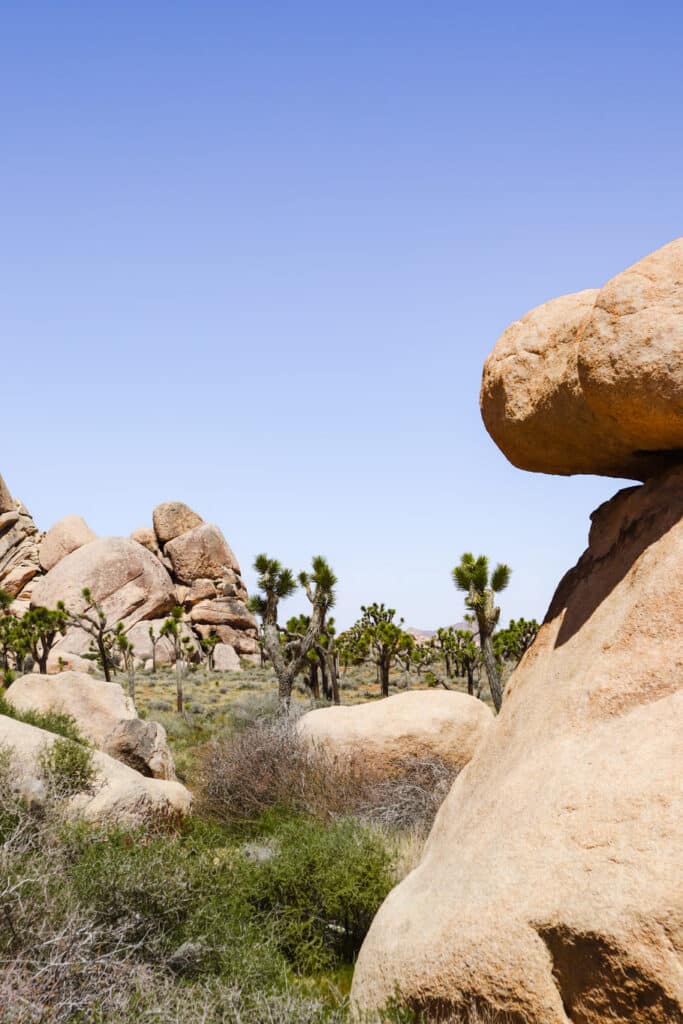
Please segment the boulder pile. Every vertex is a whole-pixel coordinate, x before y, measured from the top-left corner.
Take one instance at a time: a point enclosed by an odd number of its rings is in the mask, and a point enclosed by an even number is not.
[[[198,514],[181,502],[165,502],[153,511],[153,527],[138,528],[129,538],[116,537],[98,538],[80,516],[67,515],[42,535],[21,503],[14,501],[0,477],[0,586],[16,598],[12,609],[18,614],[38,605],[54,608],[60,599],[76,614],[87,607],[81,591],[88,587],[94,601],[102,607],[111,626],[122,621],[141,663],[152,659],[151,625],[157,637],[166,615],[178,604],[184,608],[183,632],[198,653],[200,640],[213,632],[219,637],[219,664],[239,670],[239,658],[258,656],[257,623],[246,607],[248,597],[237,559],[218,527],[204,522]],[[64,661],[81,670],[89,664],[81,660],[91,641],[84,631],[72,627],[54,648],[48,669],[57,672]],[[175,657],[171,643],[163,639],[156,647],[157,664],[171,664]]]
[[[560,583],[537,638],[509,680],[501,710],[440,809],[420,864],[388,897],[372,925],[357,962],[351,995],[359,1011],[382,1006],[398,991],[427,1020],[482,1014],[519,1024],[669,1024],[683,1021],[683,576],[683,285],[681,240],[642,261],[600,291],[553,302],[509,328],[485,367],[482,400],[486,423],[505,453],[519,465],[551,472],[598,472],[645,477],[646,483],[623,490],[593,513],[587,551]]]

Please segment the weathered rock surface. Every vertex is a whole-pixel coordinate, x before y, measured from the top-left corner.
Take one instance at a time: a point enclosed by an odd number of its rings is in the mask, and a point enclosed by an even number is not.
[[[173,760],[167,741],[166,731],[160,723],[136,718],[120,720],[105,738],[102,749],[113,758],[126,764],[144,776],[173,781],[176,777]]]
[[[81,734],[99,748],[103,748],[104,741],[121,719],[136,719],[137,713],[132,702],[118,683],[94,679],[89,675],[76,671],[64,671],[58,675],[43,675],[32,673],[16,679],[6,692],[6,700],[19,711],[62,712],[74,718]]]
[[[240,659],[234,648],[226,644],[218,643],[214,649],[213,656],[214,667],[216,671],[241,671]]]
[[[190,585],[196,580],[201,579],[218,580],[228,569],[240,573],[239,564],[219,528],[211,524],[202,524],[182,534],[166,544],[165,551],[172,564],[174,574],[180,582]]]
[[[154,530],[160,546],[193,529],[203,523],[203,519],[187,505],[181,502],[172,501],[163,503],[156,507],[153,512],[153,520]]]
[[[313,710],[302,716],[297,725],[298,733],[313,746],[320,747],[335,759],[351,759],[360,761],[366,774],[381,777],[390,777],[401,770],[407,759],[420,758],[437,758],[460,770],[468,763],[493,722],[493,714],[482,701],[459,692],[430,690],[426,691],[411,691],[372,702],[348,706],[337,706]]]
[[[111,624],[122,621],[129,627],[141,620],[156,618],[170,611],[176,602],[173,584],[168,574],[158,560],[139,544],[125,538],[104,538],[85,545],[65,557],[43,577],[34,582],[31,604],[55,607],[59,600],[63,600],[69,609],[76,612],[84,611],[86,604],[81,592],[84,587],[89,588],[95,601],[102,606]],[[87,649],[89,639],[83,631],[71,629],[58,646],[78,654]]]
[[[149,527],[139,527],[130,534],[130,539],[140,544],[157,557],[161,554],[159,544],[155,533],[153,529]]]
[[[482,413],[488,432],[514,465],[524,469],[558,474],[591,473],[644,480],[681,460],[683,453],[683,239],[678,239],[635,264],[598,290],[586,291],[552,300],[526,314],[504,332],[485,364],[481,392]]]
[[[25,587],[40,570],[38,553],[39,541],[38,531],[32,518],[24,506],[13,499],[2,477],[0,477],[0,586],[14,597],[18,596]]]
[[[410,1004],[435,1014],[473,1005],[506,1013],[514,1024],[672,1024],[683,1020],[683,567],[683,466],[621,493],[594,513],[588,550],[559,586],[539,635],[510,680],[501,712],[440,810],[420,864],[389,896],[375,920],[360,953],[353,984],[353,998],[359,1008],[382,1005],[397,985]]]
[[[97,539],[97,535],[90,529],[82,517],[75,515],[69,515],[61,519],[50,528],[44,536],[39,547],[40,566],[47,572],[54,567],[62,558],[81,547]]]
[[[203,600],[194,605],[190,614],[191,622],[196,623],[203,623],[211,625],[225,625],[230,626],[234,629],[257,629],[257,622],[254,616],[248,611],[240,600],[229,598],[219,598],[212,600]]]
[[[198,623],[193,623],[193,627],[201,638],[205,638],[214,633],[218,636],[221,642],[232,647],[242,656],[259,654],[259,647],[256,630],[239,630],[227,625]]]
[[[14,510],[14,503],[10,492],[2,476],[0,474],[0,515]]]
[[[191,812],[192,798],[188,790],[178,782],[147,778],[126,765],[99,751],[93,751],[93,761],[96,772],[96,779],[92,791],[78,794],[69,799],[67,807],[70,814],[84,816],[87,820],[137,825],[173,823],[180,821]],[[0,744],[12,750],[12,776],[17,790],[39,803],[46,793],[40,764],[41,753],[58,738],[54,734],[0,715]]]

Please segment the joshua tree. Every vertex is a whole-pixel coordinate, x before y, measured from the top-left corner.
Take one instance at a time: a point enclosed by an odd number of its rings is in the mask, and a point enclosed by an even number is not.
[[[152,673],[156,675],[156,670],[157,666],[156,661],[156,647],[161,637],[155,633],[154,628],[151,624],[148,631],[148,633],[152,648]]]
[[[134,646],[126,636],[124,624],[119,621],[114,634],[114,642],[119,652],[128,677],[128,695],[135,704],[135,669]]]
[[[396,611],[381,604],[375,603],[369,606],[361,606],[363,616],[338,638],[342,660],[348,664],[359,664],[368,661],[376,666],[383,698],[389,696],[390,671],[398,656],[410,654],[415,646],[414,638],[402,629],[404,620],[400,619],[398,623],[394,622]]]
[[[340,703],[336,652],[334,640],[336,631],[333,618],[329,618],[325,623],[324,630],[320,635],[316,644],[308,653],[304,669],[307,675],[307,684],[314,699],[319,698],[321,684],[323,697],[336,703]],[[310,624],[311,617],[303,614],[289,618],[283,638],[288,639],[303,638]]]
[[[215,648],[220,641],[220,639],[215,630],[212,630],[207,637],[202,638],[200,641],[200,645],[202,650],[206,656],[208,670],[213,672],[214,666],[214,656]]]
[[[278,693],[281,709],[287,712],[291,699],[291,693],[294,681],[306,664],[309,653],[316,647],[325,628],[326,617],[335,600],[334,590],[337,579],[326,560],[321,556],[315,556],[312,560],[312,573],[301,572],[296,580],[292,571],[264,554],[259,554],[255,560],[254,568],[258,575],[257,586],[261,593],[251,598],[249,604],[250,610],[262,618],[263,644],[278,679]],[[298,586],[302,587],[312,607],[309,621],[303,634],[288,637],[277,621],[279,602],[294,593]],[[285,643],[281,643],[281,633],[285,634]]]
[[[489,562],[487,556],[481,555],[476,558],[469,552],[463,554],[459,564],[451,572],[456,587],[467,594],[466,605],[475,614],[478,627],[481,652],[489,683],[492,699],[495,707],[498,712],[502,704],[502,688],[492,640],[492,636],[500,616],[500,608],[495,605],[495,595],[507,587],[511,574],[511,568],[504,564],[498,564],[491,574],[489,570]]]
[[[521,618],[517,620],[511,620],[508,627],[500,630],[494,634],[493,639],[494,649],[499,662],[510,661],[516,666],[533,642],[539,630],[539,624],[535,619],[527,620]]]
[[[111,651],[114,633],[112,627],[108,626],[106,614],[101,606],[95,602],[89,588],[83,588],[82,596],[87,605],[82,613],[68,612],[68,623],[83,630],[90,635],[99,658],[106,681],[111,681],[111,675],[113,668],[113,661]]]
[[[175,658],[176,674],[177,712],[182,713],[184,708],[183,677],[183,644],[182,631],[183,607],[177,604],[173,609],[170,616],[165,620],[160,630],[160,635],[169,639],[173,645]]]
[[[58,602],[57,608],[53,610],[43,607],[37,607],[30,610],[19,621],[17,629],[17,639],[24,642],[25,646],[39,666],[40,674],[47,674],[47,662],[50,651],[56,642],[59,635],[65,635],[68,620],[68,616],[63,602]]]

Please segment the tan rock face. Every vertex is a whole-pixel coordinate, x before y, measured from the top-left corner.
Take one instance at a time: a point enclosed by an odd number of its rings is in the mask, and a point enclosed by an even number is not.
[[[138,717],[134,706],[118,683],[94,679],[89,675],[76,671],[64,671],[58,675],[43,675],[32,673],[16,679],[6,692],[6,700],[19,711],[62,712],[74,718],[82,735],[101,749],[107,736],[121,719],[132,719]]]
[[[151,661],[153,654],[153,647],[149,632],[150,626],[154,631],[155,636],[159,638],[165,619],[161,618],[138,622],[128,630],[126,635],[134,647],[135,658],[142,662]],[[175,659],[174,648],[172,643],[168,638],[162,637],[156,642],[156,663],[158,667],[173,664]],[[197,641],[188,623],[182,623],[180,629],[181,637],[191,641],[198,652],[198,646]]]
[[[172,501],[161,504],[154,509],[153,516],[154,531],[161,546],[203,523],[203,519],[187,505],[181,502]]]
[[[236,558],[218,527],[210,524],[203,524],[177,537],[166,545],[165,551],[172,564],[174,574],[179,582],[190,585],[197,579],[209,579],[213,580],[221,578],[226,569],[241,572]]]
[[[80,612],[86,607],[82,594],[83,587],[90,588],[94,600],[102,606],[111,624],[121,621],[130,626],[141,620],[160,616],[170,611],[176,602],[172,581],[163,567],[154,556],[139,544],[125,538],[105,538],[90,543],[69,554],[43,577],[33,583],[32,604],[53,607],[62,599],[70,610]],[[78,654],[88,648],[88,637],[81,631],[71,630],[59,645]]]
[[[228,625],[235,629],[257,629],[257,623],[255,618],[246,608],[241,600],[230,598],[219,598],[219,599],[199,601],[191,610],[191,619],[193,623],[204,623],[212,625]]]
[[[151,527],[139,527],[130,534],[130,539],[140,544],[153,554],[158,556],[161,553],[155,532]]]
[[[0,515],[14,510],[14,502],[7,486],[1,475],[0,476]]]
[[[611,280],[601,289],[564,296],[534,309],[504,332],[485,364],[481,392],[481,410],[488,432],[513,464],[527,470],[561,474],[592,473],[643,480],[683,458],[683,238],[660,249]]]
[[[74,816],[81,816],[92,821],[132,825],[178,823],[191,812],[192,798],[188,790],[178,782],[144,777],[135,770],[99,751],[93,751],[93,760],[96,776],[93,791],[76,795],[67,802],[67,814]],[[17,791],[31,795],[33,802],[39,802],[45,791],[40,765],[41,753],[58,739],[54,734],[0,715],[0,745],[10,748],[12,759],[12,775]]]
[[[408,692],[372,702],[348,706],[337,706],[310,711],[299,720],[297,727],[301,736],[313,746],[321,747],[335,759],[361,759],[365,771],[377,777],[390,777],[400,770],[406,759],[436,757],[458,769],[464,768],[494,720],[491,710],[478,699],[461,693],[434,690]]]
[[[234,648],[226,644],[218,643],[214,649],[214,667],[216,671],[241,671],[241,666],[239,657]]]
[[[205,638],[214,632],[220,638],[221,642],[233,647],[240,656],[253,655],[259,655],[259,647],[255,630],[239,630],[227,625],[198,623],[193,623],[193,627],[201,638]]]
[[[67,555],[81,547],[97,539],[96,535],[88,526],[82,517],[75,515],[69,515],[56,522],[42,539],[39,549],[40,566],[47,572]]]
[[[375,919],[358,959],[352,997],[360,1008],[384,1004],[395,983],[415,1007],[457,1011],[473,1004],[507,1013],[513,1024],[668,1024],[683,1020],[683,786],[683,522],[683,467],[619,494],[594,514],[588,550],[559,587],[539,636],[510,680],[501,712],[441,808],[418,868],[391,893]]]

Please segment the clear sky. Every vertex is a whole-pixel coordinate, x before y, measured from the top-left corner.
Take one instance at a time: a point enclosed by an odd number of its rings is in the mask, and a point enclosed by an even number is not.
[[[364,603],[383,599],[415,626],[429,628],[461,618],[463,606],[449,571],[464,549],[510,562],[515,574],[502,602],[503,616],[543,616],[557,581],[585,547],[589,512],[621,486],[610,479],[536,476],[513,469],[489,439],[478,414],[482,362],[506,324],[555,295],[597,285],[681,232],[683,177],[683,8],[680,3],[391,0],[202,2],[24,0],[0,5],[0,318],[3,437],[0,472],[44,528],[66,513],[79,512],[99,534],[123,534],[150,522],[153,505],[179,498],[222,527],[246,570],[261,549],[300,570],[314,553],[325,553],[339,574],[338,620],[346,626]]]

